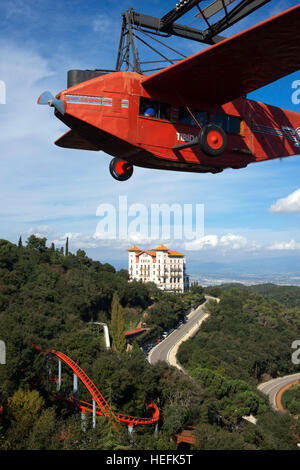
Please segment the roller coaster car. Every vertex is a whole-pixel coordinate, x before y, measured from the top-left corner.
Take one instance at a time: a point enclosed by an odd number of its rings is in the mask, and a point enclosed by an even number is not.
[[[92,71],[69,71],[72,85],[55,97],[49,92],[44,92],[38,99],[38,104],[48,104],[54,108],[56,116],[71,129],[54,143],[60,147],[85,150],[102,151],[113,156],[110,166],[111,175],[118,181],[125,181],[132,175],[134,166],[149,168],[180,171],[217,173],[226,168],[244,168],[250,163],[299,154],[300,140],[300,118],[299,114],[247,99],[247,94],[300,69],[300,4],[290,9],[194,55],[151,75],[146,75],[125,71],[102,74]]]

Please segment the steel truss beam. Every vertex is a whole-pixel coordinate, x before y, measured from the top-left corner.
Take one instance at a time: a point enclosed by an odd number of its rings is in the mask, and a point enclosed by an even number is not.
[[[161,18],[154,17],[136,12],[132,8],[123,13],[123,19],[116,66],[116,72],[122,69],[131,70],[141,73],[159,70],[163,67],[149,70],[142,70],[142,64],[167,63],[171,64],[181,59],[184,55],[158,40],[157,37],[167,38],[172,36],[176,36],[205,44],[212,45],[226,39],[219,34],[259,8],[266,4],[271,0],[215,0],[209,5],[202,9],[200,6],[202,0],[179,0],[175,7]],[[195,16],[205,21],[208,29],[202,30],[174,22],[196,6],[199,12]],[[139,57],[138,43],[142,43],[160,56],[162,60],[142,62]],[[146,40],[137,35],[137,32],[160,44],[179,55],[180,57],[170,58],[154,47]],[[223,10],[223,17],[214,23],[210,23],[210,18]],[[228,7],[235,2],[237,3],[229,12]]]

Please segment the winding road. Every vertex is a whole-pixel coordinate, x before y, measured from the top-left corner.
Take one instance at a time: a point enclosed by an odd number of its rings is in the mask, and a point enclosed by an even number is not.
[[[221,300],[207,295],[205,297],[205,302],[200,305],[188,314],[186,323],[182,324],[176,329],[166,338],[152,349],[151,350],[148,356],[148,360],[152,365],[160,361],[165,361],[170,365],[176,367],[184,373],[187,374],[183,367],[177,362],[176,355],[181,344],[196,334],[202,323],[210,315],[205,310],[206,302],[211,299],[218,302]],[[280,377],[258,385],[258,390],[268,396],[271,406],[277,411],[284,411],[284,410],[281,404],[281,394],[291,385],[300,381],[300,372],[288,376]]]
[[[278,398],[281,397],[280,391],[288,386],[298,382],[300,379],[300,372],[294,374],[274,379],[270,380],[271,381],[261,383],[258,387],[258,390],[267,395],[270,403],[273,408],[277,411],[284,411],[282,407],[281,402]]]
[[[208,300],[213,299],[211,300],[219,301],[219,299],[205,295],[205,302],[200,305],[194,310],[187,315],[187,321],[179,326],[179,328],[175,329],[170,335],[152,349],[151,350],[148,356],[148,360],[150,364],[154,364],[159,361],[166,361],[169,365],[177,367],[183,372],[186,371],[177,363],[176,356],[178,349],[181,343],[192,337],[198,330],[203,321],[210,315],[205,312],[205,306]]]

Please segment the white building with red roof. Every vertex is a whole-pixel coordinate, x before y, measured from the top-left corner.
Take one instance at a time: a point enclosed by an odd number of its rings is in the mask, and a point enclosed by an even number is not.
[[[161,245],[152,250],[141,250],[135,245],[128,249],[129,257],[129,280],[140,280],[143,282],[154,282],[160,289],[173,292],[183,292],[189,290],[189,279],[186,273],[186,260],[185,255],[173,250],[168,249],[165,245]]]

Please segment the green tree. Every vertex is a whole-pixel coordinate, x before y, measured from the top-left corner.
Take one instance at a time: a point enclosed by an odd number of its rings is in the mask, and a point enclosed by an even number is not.
[[[29,450],[44,450],[55,449],[59,447],[57,438],[57,422],[55,414],[55,410],[53,408],[49,408],[44,410],[40,416],[34,424],[33,428],[29,435],[26,448]]]
[[[8,399],[8,406],[9,416],[14,420],[23,426],[27,428],[31,427],[37,419],[41,412],[42,408],[44,404],[44,399],[39,395],[38,391],[34,390],[33,391],[18,389],[20,390],[16,391],[12,397]]]
[[[111,310],[111,333],[113,345],[117,351],[121,352],[125,350],[126,345],[126,341],[124,333],[124,320],[123,309],[120,303],[118,294],[115,292],[113,296]]]
[[[198,284],[198,282],[196,281],[194,282],[192,282],[190,286],[190,292],[196,294],[203,294],[204,292],[204,290],[202,286]]]
[[[127,281],[129,278],[128,270],[124,269],[121,269],[116,273],[120,276]]]
[[[45,237],[43,238],[39,238],[32,234],[27,240],[27,247],[36,250],[34,251],[44,252],[46,249],[46,243],[47,239]]]

